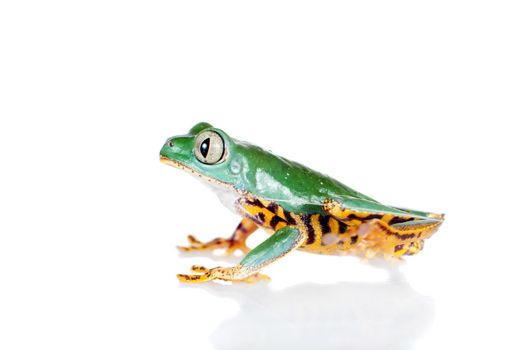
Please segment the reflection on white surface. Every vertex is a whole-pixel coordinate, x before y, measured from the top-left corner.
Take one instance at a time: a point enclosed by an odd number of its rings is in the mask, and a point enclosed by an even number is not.
[[[197,286],[216,296],[234,299],[240,304],[240,311],[232,318],[226,320],[212,333],[211,340],[215,349],[402,349],[411,349],[413,344],[432,323],[434,306],[431,298],[420,295],[409,286],[399,271],[393,269],[386,281],[370,283],[342,282],[334,284],[322,284],[306,283],[276,291],[271,289],[269,285],[262,283],[254,285],[236,284],[229,286],[211,283]]]

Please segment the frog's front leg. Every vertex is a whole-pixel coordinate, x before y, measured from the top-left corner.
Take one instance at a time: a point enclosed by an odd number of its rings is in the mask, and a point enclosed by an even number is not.
[[[226,248],[226,254],[233,254],[238,248],[244,253],[250,252],[250,248],[246,246],[246,240],[258,227],[254,222],[248,219],[243,219],[239,224],[230,238],[223,238],[219,237],[207,242],[202,242],[191,235],[187,237],[190,244],[189,246],[178,246],[178,249],[185,252],[207,250],[213,250],[222,248]]]
[[[263,279],[268,279],[268,277],[259,273],[263,268],[301,246],[307,236],[304,230],[299,229],[298,227],[286,226],[277,231],[267,239],[248,253],[240,263],[233,267],[218,267],[210,269],[200,266],[193,266],[192,271],[198,274],[186,275],[182,274],[176,275],[181,282],[197,283],[216,279],[228,281],[236,281],[253,282]]]

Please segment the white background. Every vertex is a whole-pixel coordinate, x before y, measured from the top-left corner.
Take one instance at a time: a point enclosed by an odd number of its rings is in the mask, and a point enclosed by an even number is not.
[[[300,1],[235,2],[225,1],[2,1],[0,8],[0,349],[334,349],[443,349],[480,348],[523,349],[524,288],[523,283],[524,211],[523,128],[525,87],[524,8],[520,1]],[[270,284],[227,286],[213,283],[196,287],[181,286],[174,276],[195,263],[232,265],[237,259],[180,256],[175,247],[190,232],[203,239],[229,235],[238,221],[209,191],[189,175],[158,163],[158,151],[167,137],[187,132],[194,123],[207,120],[236,138],[249,141],[320,170],[385,203],[446,213],[447,221],[419,255],[411,258],[396,271],[360,263],[357,258],[325,257],[296,252],[266,270],[274,279]],[[263,240],[265,233],[257,233],[250,244]]]

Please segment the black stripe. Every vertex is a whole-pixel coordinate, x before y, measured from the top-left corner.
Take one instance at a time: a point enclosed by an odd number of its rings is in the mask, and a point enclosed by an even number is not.
[[[382,215],[380,214],[373,214],[369,215],[363,218],[362,220],[366,221],[374,219],[381,219],[382,217]]]
[[[265,222],[265,214],[263,212],[259,212],[257,215],[257,217],[261,222],[261,224],[264,224]]]
[[[279,206],[276,203],[272,202],[267,206],[267,208],[268,210],[273,213],[276,214],[278,211]]]
[[[297,224],[296,220],[292,217],[291,213],[285,210],[284,213],[286,220],[290,225],[295,225]]]
[[[337,222],[339,226],[338,227],[338,233],[340,234],[345,233],[348,227],[347,225],[336,220],[336,222]]]
[[[254,198],[253,200],[248,200],[247,202],[252,205],[260,207],[260,208],[264,208],[265,207],[262,203],[258,198]]]
[[[374,219],[378,219],[382,218],[382,215],[378,214],[371,214],[365,217],[358,217],[356,214],[352,213],[351,213],[344,219],[349,221],[352,220],[366,221]]]
[[[397,217],[393,217],[389,222],[390,225],[399,224],[397,223],[402,223],[415,220],[413,219],[415,218],[409,218]]]
[[[416,236],[414,233],[406,234],[400,234],[396,232],[394,232],[380,225],[376,225],[377,227],[388,235],[393,235],[402,240],[410,239],[415,237]]]
[[[400,245],[396,245],[394,248],[394,252],[398,252],[398,251],[403,249],[404,245],[405,244],[398,244]]]
[[[244,226],[242,222],[237,226],[236,231],[239,231],[246,234],[247,232],[248,234],[248,229]]]
[[[319,220],[321,227],[322,233],[323,235],[326,234],[330,232],[329,222],[330,216],[326,215],[321,215],[323,216],[320,216]]]
[[[353,235],[355,236],[351,236],[351,244],[355,244],[356,243],[358,239],[358,235]]]
[[[307,229],[308,237],[306,243],[307,245],[311,244],[315,242],[315,231],[312,225],[311,220],[311,216],[309,215],[304,215],[303,217],[304,225],[305,225]]]
[[[274,215],[271,220],[270,223],[270,225],[274,230],[278,224],[283,221],[285,221],[281,219],[281,218],[276,215]]]

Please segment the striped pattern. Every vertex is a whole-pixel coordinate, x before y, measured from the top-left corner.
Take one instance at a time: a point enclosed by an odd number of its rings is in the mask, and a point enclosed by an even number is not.
[[[423,240],[429,237],[437,230],[442,221],[437,219],[417,220],[408,216],[400,216],[389,213],[384,214],[356,212],[350,209],[342,207],[338,202],[327,200],[324,206],[326,214],[305,214],[301,215],[289,212],[274,202],[252,197],[245,197],[240,200],[240,205],[245,216],[271,233],[289,225],[301,228],[307,237],[300,249],[310,252],[324,254],[353,254],[371,256],[380,253],[390,256],[412,255],[420,251],[423,246]]]
[[[272,232],[288,225],[297,226],[304,230],[307,234],[307,239],[299,249],[315,253],[330,254],[335,254],[346,253],[357,246],[358,238],[356,232],[359,225],[343,223],[330,215],[313,214],[309,215],[300,215],[287,211],[276,203],[256,198],[247,197],[242,199],[240,204],[243,212],[252,220],[262,227]]]
[[[367,222],[376,219],[381,221],[387,224],[391,225],[408,222],[414,220],[414,218],[408,215],[404,216],[400,215],[396,215],[389,213],[377,213],[361,212],[357,212],[349,208],[343,208],[337,201],[328,199],[323,203],[324,210],[332,215],[341,221],[347,223],[359,221],[360,222]]]
[[[443,216],[437,216],[430,214],[427,219],[422,219],[406,216],[400,216],[389,213],[382,214],[360,213],[347,208],[342,207],[338,202],[331,200],[326,200],[324,204],[324,209],[339,220],[344,222],[357,220],[361,220],[366,226],[366,231],[361,233],[366,236],[362,245],[365,256],[373,256],[379,252],[389,256],[413,255],[420,251],[423,247],[423,241],[431,236],[439,227],[443,221]]]

